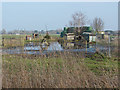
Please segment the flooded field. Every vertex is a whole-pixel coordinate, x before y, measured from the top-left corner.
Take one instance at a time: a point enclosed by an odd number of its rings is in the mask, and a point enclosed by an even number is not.
[[[51,42],[50,45],[41,45],[41,43],[36,43],[30,42],[26,44],[25,43],[24,47],[14,47],[10,48],[2,49],[2,53],[5,54],[39,54],[41,55],[53,52],[62,52],[66,51],[71,52],[80,52],[95,53],[96,51],[96,46],[94,45],[89,45],[89,43],[86,47],[85,45],[83,46],[72,43],[67,43],[61,44],[58,42]],[[110,48],[107,46],[108,47],[97,45],[97,49],[98,49],[102,52],[104,53],[107,52],[111,53],[112,50],[114,50],[114,47],[111,48],[110,46]],[[110,49],[111,51],[108,50]]]

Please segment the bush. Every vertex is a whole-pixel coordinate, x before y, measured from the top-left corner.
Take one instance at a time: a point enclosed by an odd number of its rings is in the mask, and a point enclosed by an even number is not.
[[[43,38],[50,39],[51,38],[49,34],[45,34],[47,35]]]
[[[89,58],[93,60],[102,61],[106,58],[105,55],[99,52],[97,52],[93,55],[88,56],[88,58]]]

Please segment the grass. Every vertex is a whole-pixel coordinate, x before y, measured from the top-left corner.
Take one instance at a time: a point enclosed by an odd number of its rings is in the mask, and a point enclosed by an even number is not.
[[[22,38],[20,37],[25,38],[26,34],[22,35],[9,34],[2,34],[4,35],[0,35],[0,37],[5,38]],[[50,34],[51,37],[56,38],[57,36],[57,38],[61,36],[58,34]],[[43,34],[39,35],[39,37],[40,39],[44,37],[46,34]],[[32,35],[31,36],[32,38]]]
[[[0,47],[3,48],[8,48],[13,47],[24,46],[24,41],[25,35],[12,35],[4,34],[6,35],[1,35],[0,42],[1,40],[1,44]]]
[[[100,39],[102,40],[97,40],[97,44],[104,46],[108,46],[109,44],[109,40],[107,39]],[[116,39],[110,42],[110,46],[114,46],[118,47],[118,38],[116,38]]]
[[[76,53],[65,52],[61,53],[51,53],[47,55],[36,55],[16,54],[11,55],[7,54],[3,54],[2,56],[2,60],[3,82],[3,88],[117,88],[118,86],[118,70],[120,67],[117,66],[120,65],[120,63],[115,55],[114,55],[110,58],[100,53],[97,53],[91,56],[89,56],[85,57],[85,54],[81,52],[80,53]],[[3,37],[5,37],[6,47],[14,45],[21,45],[20,42],[20,38],[19,36],[14,36],[13,34],[12,38],[16,38],[10,40],[11,36],[7,36],[7,35]],[[58,39],[58,36],[54,35],[53,35],[52,39],[48,41],[53,41]],[[42,35],[39,39],[34,39],[33,42],[37,42],[41,40],[42,39]],[[25,44],[26,43],[30,41],[24,41],[24,39],[22,40]],[[20,37],[22,37],[24,38],[24,35]]]
[[[19,38],[13,39],[7,39],[7,38],[3,40],[1,44],[4,44],[0,46],[2,46],[2,48],[8,48],[13,47],[24,46],[24,39],[23,38],[17,39]]]
[[[95,60],[93,60],[89,57],[85,58],[84,56],[85,55],[81,53],[77,54],[74,54],[69,52],[65,52],[63,53],[57,53],[59,54],[53,53],[54,54],[50,53],[50,54],[46,56],[46,55],[41,56],[39,55],[27,55],[23,54],[11,55],[2,55],[3,62],[2,67],[3,65],[3,87],[6,88],[117,88],[118,86],[118,81],[117,77],[118,73],[117,72],[118,67],[117,65],[118,61],[113,59],[116,59],[114,58],[110,58],[104,57],[104,59],[101,58],[102,61],[97,61],[97,57]],[[99,55],[96,56],[99,57]]]
[[[11,35],[7,34],[4,34],[0,36],[3,38],[7,39],[14,38],[18,38],[16,39],[20,38],[24,38],[26,36],[24,35],[18,35],[12,34],[14,35],[10,34]]]
[[[106,58],[102,61],[93,60],[89,58],[86,58],[85,61],[86,66],[89,66],[87,67],[97,75],[103,75],[107,72],[111,71],[111,69],[113,73],[117,74],[119,72],[116,71],[118,67],[118,61],[113,61],[111,58],[110,60]]]
[[[31,38],[33,39],[31,40],[25,40],[26,35],[12,35],[4,34],[6,35],[1,35],[0,41],[1,43],[0,48],[8,48],[12,47],[25,46],[23,45],[29,42],[41,42],[43,38],[45,35],[46,34],[39,35],[39,38]],[[59,36],[60,35],[54,34],[49,35],[51,36],[51,39],[47,41],[51,42],[56,41],[57,41]],[[32,35],[30,36],[32,37]],[[3,38],[5,39],[2,39]],[[3,44],[3,45],[2,46],[2,44]]]

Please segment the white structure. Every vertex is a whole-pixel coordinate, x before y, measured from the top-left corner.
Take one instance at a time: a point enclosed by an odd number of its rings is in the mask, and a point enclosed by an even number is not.
[[[16,35],[21,35],[18,33],[16,33]]]
[[[96,40],[96,36],[90,35],[89,36],[89,42],[95,42]]]
[[[75,33],[67,33],[65,37],[67,41],[68,40],[74,40],[75,35],[73,34]]]

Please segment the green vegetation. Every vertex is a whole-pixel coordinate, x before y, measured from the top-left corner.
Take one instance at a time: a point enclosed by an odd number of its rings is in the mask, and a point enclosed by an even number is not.
[[[3,39],[2,42],[2,48],[8,48],[13,47],[24,46],[24,39],[20,38],[21,39]]]
[[[13,38],[17,39],[21,38],[25,38],[25,35],[18,35],[12,34],[14,35],[3,34],[5,35],[1,35],[0,37],[7,39]]]
[[[74,31],[77,30],[78,30],[79,27],[64,27],[64,30],[62,31],[60,36],[63,37],[66,35],[64,34],[71,33],[78,33]],[[93,32],[93,28],[92,27],[88,27],[87,26],[83,27],[80,27],[82,31],[87,32]]]
[[[25,35],[11,35],[3,34],[5,35],[1,35],[0,42],[1,40],[1,46],[0,44],[1,48],[8,48],[13,47],[24,46],[24,41]]]
[[[92,71],[97,75],[104,75],[105,73],[112,72],[114,74],[118,74],[118,72],[116,71],[118,68],[118,57],[112,57],[110,58],[106,56],[103,54],[99,53],[95,53],[95,54],[89,57],[84,59],[85,61],[85,65],[89,67],[88,68]],[[119,64],[120,66],[120,63]]]
[[[42,88],[66,88],[71,87],[76,88],[74,87],[82,88],[86,88],[84,87],[91,88],[117,88],[118,86],[118,81],[117,77],[118,73],[118,60],[117,62],[116,58],[107,58],[107,57],[96,54],[91,57],[84,58],[83,54],[82,53],[78,54],[74,54],[67,52],[63,53],[58,53],[51,54],[46,56],[46,55],[41,56],[37,55],[27,55],[23,54],[15,55],[4,55],[2,56],[3,62],[3,87],[10,88]],[[94,61],[93,59],[94,57]]]
[[[120,69],[120,67],[117,66],[120,65],[120,61],[119,63],[116,53],[117,49],[114,54],[110,57],[101,53],[97,52],[93,55],[91,55],[85,56],[85,52],[73,53],[67,52],[59,53],[61,52],[55,53],[50,53],[46,55],[38,55],[18,54],[12,54],[14,55],[4,54],[2,55],[2,59],[3,83],[3,88],[77,88],[117,88],[118,86],[118,69]],[[6,36],[8,35],[4,36],[4,47],[11,47],[20,45],[24,45],[25,43],[29,42],[29,40],[25,40],[25,36]],[[41,42],[41,41],[44,36],[41,35],[39,38],[35,38],[30,41],[37,42]],[[53,35],[48,41],[50,42],[53,41],[58,40],[58,37]],[[60,38],[63,39],[64,41],[64,38]]]
[[[49,39],[51,39],[50,34],[49,36],[48,31],[44,37],[44,38],[48,40]]]
[[[97,39],[97,43],[98,45],[107,46],[109,45],[109,39],[107,37],[106,39],[98,40]],[[118,38],[117,37],[112,41],[110,41],[110,46],[118,46]]]
[[[24,42],[41,42],[42,40],[41,39],[37,39],[27,40],[24,39]]]
[[[31,40],[27,40],[25,39],[26,35],[13,35],[3,34],[5,35],[1,35],[0,41],[1,43],[0,47],[3,48],[16,47],[21,46],[25,46],[23,45],[29,42],[41,42],[42,40],[45,36],[45,34],[43,34],[39,35],[39,38],[31,38],[33,39]],[[50,42],[57,41],[59,36],[58,34],[52,34],[48,36],[52,37],[48,40]],[[32,37],[32,35],[30,36]]]

